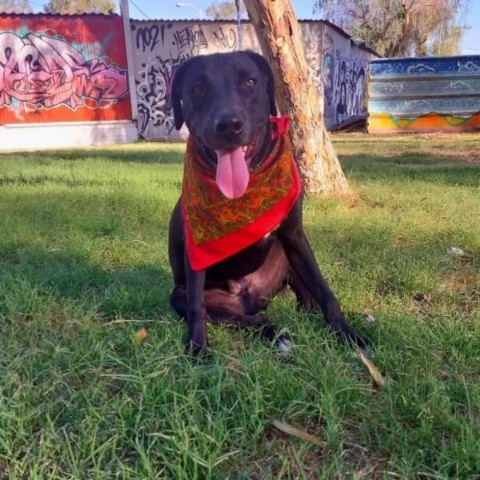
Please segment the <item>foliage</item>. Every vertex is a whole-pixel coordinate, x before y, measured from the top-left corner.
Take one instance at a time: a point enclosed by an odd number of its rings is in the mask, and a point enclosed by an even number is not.
[[[114,0],[50,0],[48,4],[45,5],[44,10],[48,12],[65,14],[88,13],[102,13],[106,14],[115,12],[116,8],[116,4]]]
[[[31,6],[28,0],[0,0],[0,12],[4,12],[27,13],[31,13],[32,11]]]
[[[0,478],[41,480],[236,479],[418,479],[475,479],[480,471],[480,348],[480,221],[478,150],[480,135],[420,135],[381,137],[342,134],[332,138],[356,196],[349,201],[306,198],[304,210],[305,223],[314,253],[346,312],[349,320],[375,342],[370,358],[389,381],[386,387],[377,387],[350,348],[337,342],[318,316],[297,311],[293,297],[285,294],[274,299],[268,313],[294,336],[294,352],[291,358],[282,358],[253,331],[210,326],[211,355],[195,364],[181,351],[185,327],[167,306],[172,282],[167,253],[168,221],[180,190],[183,145],[153,143],[0,155]],[[273,422],[279,420],[319,438],[315,445],[277,431]],[[461,247],[465,253],[461,258],[447,254],[448,247]],[[368,325],[361,316],[370,313]]]
[[[362,40],[381,55],[387,57],[439,55],[459,54],[462,37],[466,27],[460,26],[458,22],[458,12],[467,5],[468,0],[316,0],[315,6],[331,21],[347,31],[354,37]]]
[[[235,1],[213,1],[206,9],[206,13],[209,18],[214,19],[237,19],[237,10]],[[242,20],[247,18],[247,13],[242,1],[240,0],[240,12]]]

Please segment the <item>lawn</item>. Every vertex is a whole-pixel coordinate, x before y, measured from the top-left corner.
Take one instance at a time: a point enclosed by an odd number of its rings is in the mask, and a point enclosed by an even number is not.
[[[0,478],[11,479],[347,479],[480,479],[480,134],[371,137],[361,134],[335,135],[335,146],[355,195],[348,199],[308,199],[305,205],[305,225],[317,259],[352,324],[373,339],[372,360],[389,381],[379,387],[351,348],[338,343],[319,317],[297,312],[292,294],[282,295],[271,304],[270,314],[294,339],[293,356],[283,357],[253,332],[210,326],[211,355],[205,361],[193,362],[183,354],[184,327],[167,305],[172,282],[167,257],[167,224],[181,184],[183,145],[146,143],[118,147],[0,155]],[[315,443],[282,432],[273,425],[278,419],[316,437]],[[450,252],[451,247],[462,249],[462,256]]]

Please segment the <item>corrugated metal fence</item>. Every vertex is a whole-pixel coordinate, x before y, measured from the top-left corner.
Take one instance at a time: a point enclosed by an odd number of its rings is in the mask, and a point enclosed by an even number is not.
[[[464,131],[480,128],[480,56],[460,56],[456,57],[387,59],[372,61],[370,67],[369,97],[368,104],[369,120],[368,133],[390,133],[440,131]]]
[[[132,115],[128,90],[126,50],[121,16],[115,15],[70,15],[41,14],[33,15],[0,14],[0,124],[20,124],[31,123],[130,120]]]

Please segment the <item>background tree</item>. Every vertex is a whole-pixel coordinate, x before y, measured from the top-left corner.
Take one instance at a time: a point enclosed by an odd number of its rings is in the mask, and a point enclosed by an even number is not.
[[[431,44],[429,50],[429,54],[436,56],[452,56],[461,54],[461,50],[462,38],[465,32],[468,27],[454,25],[448,29],[448,32],[440,30],[431,38]]]
[[[332,194],[345,194],[349,192],[349,187],[340,165],[324,123],[323,110],[323,100],[309,74],[299,27],[289,0],[244,0],[249,16],[265,55],[269,58],[274,72],[277,88],[277,103],[281,112],[289,114],[292,120],[290,131],[295,157],[299,165],[305,192],[310,193],[326,192]]]
[[[0,0],[0,12],[4,12],[27,13],[31,13],[32,11],[30,4],[28,0]]]
[[[316,0],[315,8],[320,10],[327,19],[344,29],[355,38],[361,39],[370,47],[383,56],[390,57],[437,55],[449,55],[459,53],[462,37],[466,27],[458,25],[459,13],[466,6],[469,0]]]
[[[209,18],[214,19],[237,19],[237,11],[235,1],[213,1],[206,9],[206,14]],[[241,1],[240,4],[240,10],[241,16],[244,20],[248,17],[245,7]]]
[[[70,14],[81,13],[102,13],[106,14],[115,12],[116,8],[116,4],[114,0],[50,0],[48,4],[45,4],[44,11],[50,13]]]

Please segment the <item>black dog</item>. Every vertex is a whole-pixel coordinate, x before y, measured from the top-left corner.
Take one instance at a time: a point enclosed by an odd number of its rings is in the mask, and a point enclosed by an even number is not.
[[[203,213],[198,203],[199,196],[207,203],[211,197],[217,202],[211,214],[218,217],[223,204],[241,205],[235,215],[245,213],[242,209],[243,197],[257,198],[263,206],[263,193],[268,197],[273,193],[269,188],[256,192],[253,184],[258,172],[265,170],[268,162],[273,165],[272,153],[280,136],[275,134],[277,127],[273,126],[270,117],[277,115],[272,71],[266,59],[250,51],[194,57],[184,62],[175,73],[171,88],[175,125],[178,130],[185,121],[190,133],[190,167],[186,166],[182,197],[175,208],[171,219],[169,238],[169,256],[174,279],[174,288],[170,297],[171,306],[186,320],[188,328],[187,349],[195,353],[203,352],[207,345],[207,318],[214,323],[241,326],[261,326],[267,338],[275,338],[275,327],[260,313],[267,307],[269,299],[288,284],[296,295],[299,306],[307,310],[320,309],[327,323],[337,335],[365,347],[367,341],[347,323],[337,301],[320,272],[302,227],[302,196],[294,199],[280,222],[252,244],[244,245],[243,237],[227,237],[226,249],[233,248],[234,253],[204,266],[186,246],[193,238],[185,219],[192,217],[192,223],[201,222]],[[185,179],[194,170],[199,172],[195,181],[186,184]],[[224,229],[232,229],[226,214],[221,213],[219,224],[225,214]],[[186,197],[195,205],[196,213],[191,215]],[[206,178],[211,185],[203,189],[200,182]],[[276,341],[287,343],[288,337],[284,336]],[[203,228],[210,225],[210,220],[203,220]],[[285,182],[293,184],[290,177]]]

